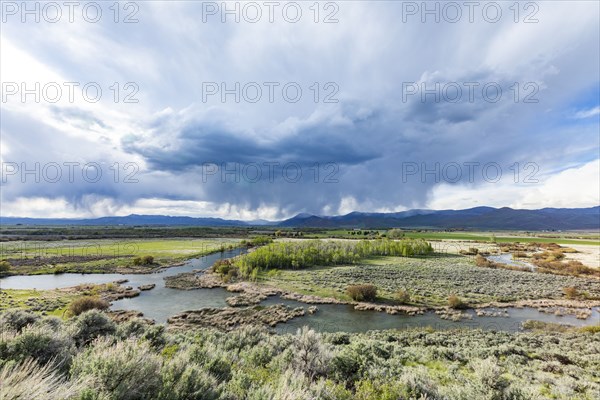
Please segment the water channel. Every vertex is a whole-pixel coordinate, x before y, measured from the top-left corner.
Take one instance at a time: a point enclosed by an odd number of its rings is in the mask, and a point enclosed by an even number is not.
[[[148,291],[142,291],[139,296],[113,302],[111,309],[137,310],[143,312],[145,317],[153,319],[159,323],[165,323],[168,317],[187,310],[195,310],[207,307],[226,307],[225,298],[235,295],[221,288],[189,290],[179,290],[165,287],[164,277],[209,268],[217,259],[235,257],[245,250],[236,249],[189,260],[183,265],[167,268],[159,272],[150,274],[74,274],[70,273],[51,275],[13,276],[0,279],[0,289],[31,289],[44,290],[69,287],[89,283],[97,284],[127,279],[129,285],[135,287],[148,284],[156,284],[155,288]],[[474,317],[456,322],[443,319],[431,311],[422,315],[410,316],[400,314],[390,315],[383,312],[369,311],[357,311],[351,305],[323,304],[318,306],[318,312],[293,319],[276,327],[277,333],[294,332],[305,324],[318,331],[331,332],[337,331],[352,332],[362,332],[370,330],[393,329],[405,329],[417,327],[431,327],[437,329],[468,328],[476,328],[506,331],[519,331],[523,321],[530,319],[548,322],[566,323],[577,326],[600,324],[600,312],[596,309],[592,317],[585,320],[577,319],[573,316],[557,316],[553,314],[542,313],[532,308],[507,308],[508,317],[476,317],[474,311],[466,311]],[[265,306],[282,303],[294,307],[308,307],[305,304],[273,296],[263,301],[261,305]]]

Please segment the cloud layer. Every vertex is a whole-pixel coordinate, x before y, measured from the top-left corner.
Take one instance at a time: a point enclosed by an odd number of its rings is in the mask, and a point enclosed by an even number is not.
[[[262,18],[254,24],[246,21],[256,15],[242,3],[228,2],[229,10],[239,9],[240,22],[234,22],[235,14],[223,14],[218,2],[139,2],[117,15],[106,6],[99,21],[92,24],[76,12],[72,24],[64,14],[58,23],[21,21],[21,14],[3,13],[1,66],[3,89],[1,136],[2,182],[2,216],[100,216],[135,212],[253,219],[286,217],[299,212],[334,214],[352,211],[390,211],[411,208],[462,208],[477,205],[509,206],[526,208],[592,206],[600,203],[599,174],[600,124],[600,11],[597,2],[537,2],[537,9],[520,9],[518,16],[502,2],[499,20],[491,23],[492,9],[474,9],[471,22],[466,8],[456,22],[444,3],[429,3],[440,10],[440,22],[409,2],[322,2],[317,16],[307,3],[298,3],[303,15],[297,23],[289,22],[296,6],[288,6],[285,17],[277,7],[270,22],[265,4],[257,2]],[[40,101],[20,90],[34,88],[38,81]],[[126,24],[121,21],[133,11],[138,22]],[[56,164],[60,166],[61,179],[52,179]],[[74,82],[73,98],[69,99],[67,82]],[[52,81],[63,89],[57,101],[55,91]]]

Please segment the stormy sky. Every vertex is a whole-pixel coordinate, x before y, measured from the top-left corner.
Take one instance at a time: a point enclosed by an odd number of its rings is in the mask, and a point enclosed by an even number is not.
[[[413,208],[458,209],[484,205],[523,208],[596,206],[600,200],[600,3],[588,1],[499,2],[427,2],[349,1],[327,2],[235,2],[141,1],[133,2],[55,2],[2,2],[0,67],[2,85],[1,136],[1,216],[70,217],[140,214],[211,216],[240,219],[280,219],[299,213],[340,214],[356,211],[390,212]]]

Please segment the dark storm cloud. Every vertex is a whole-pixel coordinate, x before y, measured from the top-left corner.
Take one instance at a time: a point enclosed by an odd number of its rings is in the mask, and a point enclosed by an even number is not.
[[[222,127],[211,125],[206,126],[196,123],[190,126],[185,126],[171,137],[174,145],[168,147],[159,145],[148,145],[142,136],[129,136],[123,140],[123,148],[127,151],[143,156],[153,168],[165,171],[176,171],[199,166],[208,163],[233,163],[292,162],[306,165],[329,162],[345,165],[360,164],[378,157],[377,151],[370,146],[360,147],[361,138],[367,138],[369,134],[363,122],[349,126],[338,127],[332,126],[326,127],[316,126],[308,127],[292,134],[281,137],[268,138],[260,140],[242,132],[233,132]],[[161,128],[155,125],[154,128],[159,132]]]

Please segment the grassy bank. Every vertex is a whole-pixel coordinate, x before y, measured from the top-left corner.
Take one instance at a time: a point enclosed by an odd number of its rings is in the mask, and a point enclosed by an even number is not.
[[[107,283],[105,284],[84,284],[67,288],[44,290],[12,289],[0,289],[0,313],[4,313],[14,311],[25,311],[34,313],[40,315],[46,315],[64,318],[66,314],[65,313],[72,302],[80,298],[85,297],[103,298],[109,300],[136,295],[135,289],[119,285],[115,283]]]
[[[548,233],[536,232],[526,235],[521,232],[473,232],[455,231],[451,232],[439,231],[429,231],[407,230],[402,232],[403,237],[407,238],[431,240],[458,240],[484,242],[509,243],[515,242],[526,243],[552,243],[563,244],[600,245],[600,236],[597,234],[572,232],[552,234]],[[360,230],[356,231],[344,229],[338,229],[334,230],[327,230],[316,232],[308,232],[304,234],[304,238],[331,238],[360,239],[364,237],[376,237],[380,235],[385,235],[390,230]]]
[[[239,246],[240,240],[234,239],[140,239],[128,240],[103,239],[99,240],[26,241],[5,242],[0,244],[0,259],[5,260],[10,264],[9,274],[40,274],[70,272],[95,273],[102,273],[121,272],[125,269],[129,272],[140,273],[151,272],[161,267],[184,261],[188,259],[213,253],[222,249],[229,249]],[[152,256],[153,262],[141,265],[134,265],[135,257]]]
[[[381,257],[364,260],[358,265],[319,267],[302,270],[280,270],[262,271],[258,276],[258,282],[295,292],[335,298],[342,300],[351,300],[346,293],[347,286],[358,284],[373,284],[378,288],[378,302],[397,303],[399,291],[408,293],[409,299],[402,299],[406,304],[434,307],[447,305],[448,297],[452,295],[458,296],[470,305],[475,305],[495,301],[507,302],[528,299],[559,299],[565,296],[563,289],[567,287],[575,287],[579,292],[591,297],[600,297],[600,280],[594,279],[498,269],[477,268],[473,259],[461,256],[444,255],[437,257],[416,258],[400,257]]]
[[[17,309],[40,313],[52,316],[62,317],[69,303],[80,295],[74,291],[56,290],[26,290],[2,289],[0,292],[0,312],[4,312]]]

